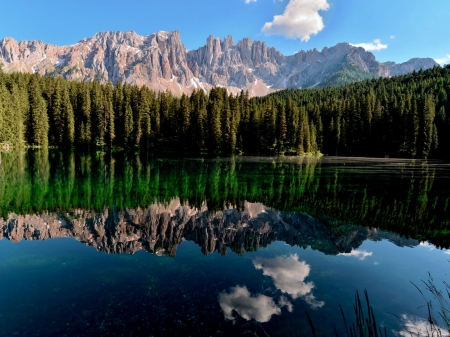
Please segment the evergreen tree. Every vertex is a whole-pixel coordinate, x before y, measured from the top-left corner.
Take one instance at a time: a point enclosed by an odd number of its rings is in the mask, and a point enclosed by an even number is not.
[[[124,141],[124,145],[131,146],[135,145],[134,144],[133,133],[134,122],[133,124],[133,112],[130,104],[128,100],[128,98],[126,98],[126,100],[124,104],[125,106],[124,117],[123,121],[124,135],[123,133]]]
[[[30,107],[29,118],[27,128],[27,138],[28,144],[33,145],[44,147],[48,147],[48,141],[49,123],[48,119],[46,102],[41,95],[38,84],[36,80],[32,80],[30,86],[29,99],[30,103]]]
[[[62,133],[62,140],[61,145],[70,146],[74,145],[75,139],[75,126],[74,113],[70,99],[69,93],[67,87],[63,89],[63,94],[61,106],[61,129],[58,131]]]
[[[78,140],[80,144],[86,146],[91,143],[91,106],[90,93],[88,87],[85,85],[79,93],[79,102],[78,104],[80,108],[76,122],[76,132]]]
[[[181,130],[180,139],[179,139],[181,147],[184,152],[189,152],[192,144],[188,140],[190,139],[191,123],[191,112],[190,101],[187,95],[183,94],[181,98],[180,106],[181,124],[180,128]]]
[[[63,143],[62,128],[62,96],[61,98],[62,87],[61,89],[62,84],[60,79],[56,79],[56,84],[53,89],[51,95],[45,95],[48,97],[47,101],[49,120],[49,144],[61,145]]]
[[[91,142],[97,146],[101,147],[105,145],[105,131],[106,123],[104,95],[103,96],[101,84],[96,81],[94,81],[91,86],[90,94],[91,110],[91,115],[90,119],[95,127],[92,127],[91,138]]]
[[[424,104],[420,120],[419,138],[420,150],[420,156],[423,158],[427,158],[432,146],[433,140],[433,134],[435,113],[435,109],[434,98],[432,94],[428,94],[425,98]]]
[[[320,151],[330,154],[351,155],[426,157],[448,157],[446,146],[450,140],[450,67],[437,68],[393,78],[382,78],[336,87],[307,90],[290,89],[250,99],[247,90],[236,96],[230,95],[225,88],[213,88],[207,96],[203,90],[196,90],[189,96],[175,97],[169,92],[156,93],[144,86],[128,85],[117,82],[115,86],[110,84],[71,82],[64,79],[17,73],[7,74],[0,72],[0,142],[16,146],[24,144],[46,146],[108,146],[133,147],[138,145],[150,148],[155,152],[182,149],[187,153],[218,155],[284,153],[306,153]]]

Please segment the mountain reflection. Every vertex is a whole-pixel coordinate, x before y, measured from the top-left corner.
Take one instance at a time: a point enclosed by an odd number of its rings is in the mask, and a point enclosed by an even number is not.
[[[77,210],[66,218],[96,219],[105,216],[111,221],[122,213],[112,216],[114,205],[119,210],[127,209],[131,213],[148,211],[138,208],[159,202],[166,204],[177,198],[199,211],[206,199],[210,216],[229,208],[243,210],[245,201],[258,202],[268,207],[282,211],[295,211],[329,219],[327,226],[333,228],[335,220],[394,232],[423,241],[428,241],[439,247],[450,248],[450,235],[447,229],[450,222],[448,207],[450,200],[450,167],[447,163],[394,159],[316,158],[293,157],[273,158],[250,158],[246,157],[198,160],[178,159],[152,159],[147,156],[118,153],[76,153],[53,150],[25,151],[12,151],[1,154],[0,173],[0,217],[6,220],[12,214],[65,214],[69,210]],[[132,251],[139,248],[121,245],[113,250]],[[104,242],[99,244],[99,249],[106,249]],[[126,211],[123,217],[128,224],[126,217],[130,216]],[[135,244],[135,240],[130,240],[126,245]],[[205,251],[210,251],[213,247],[205,247]],[[144,221],[138,217],[138,224]]]
[[[62,237],[72,237],[85,244],[105,253],[125,253],[132,254],[142,249],[156,255],[175,256],[178,245],[185,239],[193,241],[198,244],[205,255],[216,251],[223,255],[230,249],[239,254],[265,247],[275,241],[283,241],[290,245],[305,247],[309,246],[326,254],[335,255],[342,253],[351,253],[367,239],[374,240],[387,239],[400,246],[414,246],[419,244],[417,240],[407,239],[399,235],[359,226],[342,224],[330,226],[329,223],[304,213],[292,212],[282,212],[271,209],[259,203],[244,202],[243,208],[227,208],[222,211],[210,211],[205,203],[199,208],[183,205],[178,198],[165,205],[156,203],[146,208],[127,209],[119,211],[115,208],[107,208],[98,213],[80,209],[64,212],[23,215],[9,214],[6,220],[0,219],[0,238],[4,237],[14,242],[24,240],[43,240]],[[301,282],[309,272],[308,266],[298,261],[295,256],[283,260],[269,260],[259,259],[254,261],[255,268],[263,270],[264,274],[273,278],[276,287],[294,297],[308,295],[310,284]],[[315,300],[310,298],[311,304]]]

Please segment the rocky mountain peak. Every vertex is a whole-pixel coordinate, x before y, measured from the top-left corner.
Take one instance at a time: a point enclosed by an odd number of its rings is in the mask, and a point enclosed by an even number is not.
[[[126,32],[116,31],[108,31],[100,32],[89,38],[83,39],[73,45],[61,47],[37,41],[24,41],[18,42],[12,38],[5,38],[0,41],[0,61],[5,72],[16,71],[35,73],[48,76],[60,76],[73,80],[91,81],[95,79],[102,82],[110,81],[114,83],[119,80],[130,84],[145,85],[157,91],[169,90],[178,95],[197,89],[207,90],[218,85],[227,87],[230,92],[237,93],[241,90],[249,90],[250,97],[264,95],[274,90],[289,88],[305,88],[325,85],[327,79],[346,67],[350,65],[362,73],[385,77],[403,74],[422,69],[427,69],[437,65],[432,59],[415,58],[401,64],[391,62],[379,63],[372,53],[346,43],[340,43],[332,47],[302,51],[290,56],[284,56],[281,52],[261,41],[254,41],[250,38],[244,38],[235,44],[233,37],[228,36],[222,40],[210,34],[204,46],[188,52],[182,43],[179,31],[160,31],[146,36],[142,36],[131,30]]]

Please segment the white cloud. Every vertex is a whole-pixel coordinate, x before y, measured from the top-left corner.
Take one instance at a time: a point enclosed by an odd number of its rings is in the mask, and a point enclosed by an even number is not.
[[[432,244],[431,244],[427,241],[422,241],[424,242],[420,242],[419,246],[429,249],[429,251],[433,251],[436,247]]]
[[[441,66],[446,64],[450,62],[450,54],[447,54],[445,57],[441,58],[439,58],[435,59],[436,62],[441,65]]]
[[[324,10],[328,10],[330,6],[327,0],[290,0],[285,9],[283,15],[275,15],[272,22],[266,22],[262,29],[263,32],[268,35],[281,35],[291,39],[299,38],[303,41],[309,41],[311,35],[316,34],[324,28],[323,18],[320,16],[319,11]]]
[[[285,299],[280,299],[280,306],[277,305],[272,298],[261,294],[259,294],[252,296],[246,287],[235,286],[231,288],[229,293],[223,292],[219,294],[219,303],[224,313],[225,318],[229,320],[234,320],[233,310],[245,319],[248,320],[254,319],[259,322],[268,322],[271,318],[272,315],[280,315],[282,306],[287,305],[292,311],[292,304]]]
[[[321,307],[325,304],[323,301],[319,301],[310,293],[314,287],[314,282],[304,282],[305,278],[310,274],[310,266],[303,261],[298,261],[298,255],[294,254],[289,257],[278,257],[271,259],[266,259],[258,258],[253,260],[253,263],[256,269],[262,269],[264,275],[269,276],[273,279],[275,287],[284,292],[292,296],[293,299],[301,297],[314,308]]]
[[[252,2],[256,2],[258,0],[245,0],[245,3],[248,4]]]
[[[448,336],[444,329],[438,326],[435,326],[434,329],[439,329],[441,333],[436,333],[436,331],[432,332],[432,329],[429,323],[425,320],[421,318],[414,316],[409,316],[404,313],[401,317],[402,330],[393,332],[398,336],[408,337],[413,336],[421,337],[434,336],[441,336],[443,337]]]
[[[350,45],[357,47],[361,47],[365,49],[367,51],[378,51],[384,49],[385,49],[389,46],[386,44],[382,44],[380,39],[376,39],[372,42],[366,43],[352,44]]]
[[[286,306],[288,311],[291,312],[293,311],[293,305],[285,296],[281,296],[279,302],[279,306],[281,307]]]
[[[373,253],[372,252],[368,252],[364,250],[353,250],[349,253],[341,253],[338,255],[346,256],[355,257],[361,260],[365,260],[366,258],[367,257],[372,256]]]
[[[392,39],[395,39],[397,37],[394,35],[390,35],[391,40]],[[255,0],[255,1],[256,1],[257,0]]]

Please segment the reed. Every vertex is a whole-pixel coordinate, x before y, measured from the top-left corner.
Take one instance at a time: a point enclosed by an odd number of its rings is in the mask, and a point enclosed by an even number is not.
[[[444,290],[439,290],[432,276],[429,272],[427,281],[421,280],[425,287],[426,291],[430,293],[433,297],[432,299],[428,299],[420,288],[414,282],[410,281],[423,297],[426,303],[423,307],[427,307],[427,320],[429,324],[429,328],[426,332],[429,337],[450,336],[450,306],[449,302],[450,298],[450,286],[446,281],[442,281],[444,286]],[[438,316],[440,318],[445,326],[445,328],[440,328]]]
[[[386,328],[378,325],[376,319],[372,306],[371,306],[367,290],[364,291],[365,303],[367,307],[366,312],[358,291],[356,291],[355,297],[353,305],[355,316],[354,320],[349,327],[347,320],[341,305],[339,306],[344,324],[347,337],[386,337],[387,333]],[[310,316],[306,311],[307,318],[312,331],[312,336],[316,336],[315,328]],[[336,329],[334,329],[335,337],[340,337]]]

